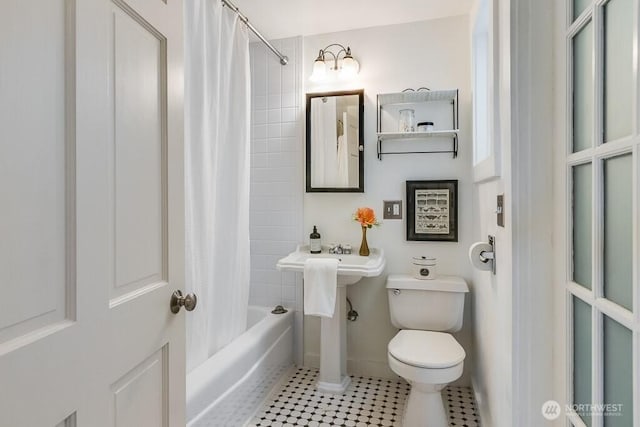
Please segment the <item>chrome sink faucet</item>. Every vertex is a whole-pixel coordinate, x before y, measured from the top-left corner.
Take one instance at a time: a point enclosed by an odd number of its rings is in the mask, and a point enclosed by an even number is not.
[[[334,254],[343,254],[343,248],[341,244],[334,245],[332,244],[329,249],[329,253]]]
[[[329,251],[330,254],[351,254],[352,250],[351,245],[347,244],[344,245],[340,244],[330,244]]]

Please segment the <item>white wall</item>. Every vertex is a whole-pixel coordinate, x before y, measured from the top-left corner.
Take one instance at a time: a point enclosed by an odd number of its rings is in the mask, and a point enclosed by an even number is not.
[[[513,220],[512,237],[513,274],[512,279],[512,312],[513,326],[511,347],[513,380],[511,425],[536,427],[546,422],[541,413],[542,404],[553,397],[553,353],[557,351],[553,346],[553,317],[554,309],[552,271],[554,259],[565,256],[563,250],[552,245],[553,196],[556,191],[552,182],[553,164],[554,129],[559,121],[564,121],[564,114],[554,110],[554,93],[564,89],[554,86],[554,7],[557,2],[553,0],[540,0],[534,3],[526,0],[511,1],[511,82],[510,87],[511,103],[511,176]],[[539,126],[546,122],[549,126]]]
[[[356,322],[347,322],[349,373],[388,377],[394,377],[387,364],[387,344],[397,331],[390,323],[385,282],[388,273],[410,273],[410,257],[425,254],[437,256],[440,273],[460,275],[468,280],[473,276],[465,253],[476,234],[472,228],[471,136],[470,49],[468,16],[455,17],[414,23],[371,28],[305,37],[303,55],[303,79],[305,92],[365,88],[365,194],[335,194],[310,193],[304,195],[304,236],[306,241],[313,225],[317,225],[324,242],[351,243],[356,251],[362,238],[360,228],[350,217],[359,206],[371,206],[382,219],[382,200],[403,200],[403,220],[386,220],[381,226],[368,231],[369,246],[384,248],[388,267],[381,277],[365,279],[348,288],[348,295],[360,315]],[[380,162],[376,156],[376,94],[400,91],[408,87],[417,88],[422,86],[438,89],[460,88],[460,149],[457,160],[449,154],[430,154],[386,156]],[[405,240],[405,180],[459,179],[459,242],[409,242]],[[339,43],[350,46],[361,67],[357,81],[344,84],[314,85],[309,82],[310,68],[320,49],[332,43]],[[306,316],[305,321],[305,364],[318,364],[320,331],[318,318]],[[471,345],[471,319],[468,305],[464,328],[456,337],[468,353],[462,383],[469,383],[469,372],[473,364]],[[428,143],[415,143],[426,149]]]
[[[539,426],[545,423],[540,410],[543,402],[553,398],[551,387],[553,374],[551,362],[553,335],[551,331],[554,304],[551,298],[553,254],[551,243],[553,189],[551,185],[552,165],[551,150],[554,126],[551,34],[553,30],[553,8],[549,0],[534,4],[525,0],[496,0],[499,41],[497,67],[498,76],[497,101],[493,108],[499,115],[499,127],[492,136],[500,140],[502,169],[500,178],[474,185],[473,196],[473,218],[474,238],[484,241],[489,234],[496,236],[497,274],[474,271],[473,311],[475,362],[472,381],[483,425],[496,426]],[[505,228],[496,226],[496,198],[498,194],[505,194]]]
[[[497,259],[497,273],[474,271],[473,275],[474,289],[472,296],[472,304],[473,341],[475,360],[472,381],[482,420],[484,425],[498,426],[502,408],[511,407],[510,391],[511,387],[511,302],[511,233],[512,214],[507,207],[505,214],[506,229],[496,225],[495,203],[497,194],[505,194],[505,198],[512,196],[505,177],[511,172],[505,168],[500,179],[487,183],[476,185],[473,193],[474,231],[474,239],[486,241],[488,235],[495,236]],[[509,150],[506,146],[505,156]]]
[[[498,87],[493,95],[492,111],[498,115],[501,128],[493,129],[489,137],[490,141],[498,140],[500,145],[499,162],[501,166],[500,176],[491,180],[473,185],[473,239],[477,241],[487,241],[488,234],[494,236],[497,256],[497,267],[495,276],[490,272],[473,271],[474,290],[472,297],[473,342],[475,353],[475,364],[472,375],[472,382],[483,425],[496,426],[504,425],[511,407],[511,347],[512,325],[511,316],[512,300],[512,228],[513,220],[511,206],[511,139],[509,122],[510,114],[510,103],[506,102],[510,96],[509,88],[505,86],[510,70],[509,40],[502,37],[497,41],[497,56],[495,72],[500,75]],[[496,211],[496,199],[498,194],[505,194],[505,227],[497,227]],[[499,29],[509,35],[509,20],[503,9],[495,14]],[[476,17],[473,12],[470,23],[472,27]]]
[[[304,161],[303,156],[303,111],[301,105],[302,94],[301,81],[301,37],[273,41],[274,45],[290,58],[288,65],[282,67],[278,58],[261,43],[251,43],[252,114],[250,214],[251,270],[250,304],[273,307],[278,304],[301,311],[301,279],[293,273],[277,271],[275,266],[278,259],[293,251],[302,238],[302,206]],[[296,342],[301,338],[301,315],[297,315]]]

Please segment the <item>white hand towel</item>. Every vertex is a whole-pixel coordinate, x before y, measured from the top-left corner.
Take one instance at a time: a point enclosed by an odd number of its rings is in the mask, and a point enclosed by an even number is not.
[[[337,288],[337,272],[338,260],[333,258],[310,258],[306,260],[304,267],[304,314],[332,318],[334,314]]]

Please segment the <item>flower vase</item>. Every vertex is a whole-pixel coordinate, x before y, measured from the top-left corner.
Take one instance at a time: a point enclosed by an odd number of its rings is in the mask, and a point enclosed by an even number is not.
[[[366,235],[367,231],[367,227],[366,226],[362,226],[362,240],[359,252],[360,257],[361,256],[369,256],[370,252],[367,241]]]

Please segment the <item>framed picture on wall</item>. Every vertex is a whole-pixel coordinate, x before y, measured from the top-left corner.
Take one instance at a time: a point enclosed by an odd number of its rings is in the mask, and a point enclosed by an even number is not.
[[[407,228],[406,241],[437,241],[458,242],[458,202],[457,198],[458,180],[433,180],[431,181],[406,181],[406,208]]]

